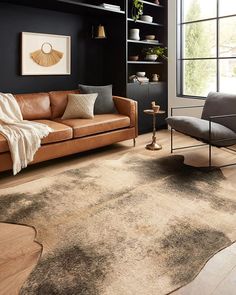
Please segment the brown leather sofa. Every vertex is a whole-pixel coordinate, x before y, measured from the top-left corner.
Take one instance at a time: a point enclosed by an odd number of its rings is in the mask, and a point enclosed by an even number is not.
[[[114,103],[118,112],[114,114],[105,114],[97,115],[92,119],[78,119],[62,120],[61,118],[65,110],[67,103],[67,95],[70,93],[79,93],[78,89],[69,91],[54,91],[46,93],[19,94],[15,96],[20,107],[25,120],[32,120],[46,124],[55,130],[42,140],[42,145],[35,155],[34,160],[31,164],[40,162],[100,147],[125,140],[136,138],[138,134],[137,125],[137,103],[133,100],[121,97],[113,96]],[[0,134],[0,172],[12,169],[12,162],[7,140]]]

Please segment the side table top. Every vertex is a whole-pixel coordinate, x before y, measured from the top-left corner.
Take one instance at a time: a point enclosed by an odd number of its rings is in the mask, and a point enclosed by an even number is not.
[[[143,112],[147,114],[153,115],[154,113],[156,115],[161,114],[165,114],[166,112],[162,110],[160,110],[156,112],[155,112],[151,109],[145,109]]]

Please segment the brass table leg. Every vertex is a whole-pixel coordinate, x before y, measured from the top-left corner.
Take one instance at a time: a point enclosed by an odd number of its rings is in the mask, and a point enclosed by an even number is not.
[[[151,143],[146,145],[146,149],[151,150],[158,150],[162,149],[162,146],[161,145],[157,143],[156,138],[156,117],[154,112],[153,115],[153,132],[152,141]]]

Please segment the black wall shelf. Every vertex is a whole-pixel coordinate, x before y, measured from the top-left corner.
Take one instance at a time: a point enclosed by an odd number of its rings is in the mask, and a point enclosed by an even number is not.
[[[130,43],[140,44],[144,44],[148,46],[151,45],[161,46],[164,44],[162,43],[153,41],[139,40],[141,41],[133,40],[128,39],[127,42]]]
[[[123,10],[116,10],[108,9],[98,5],[92,4],[86,2],[82,2],[74,0],[54,0],[44,1],[22,0],[2,0],[1,2],[10,3],[23,6],[28,6],[38,8],[54,10],[59,11],[70,12],[68,13],[87,14],[100,15],[102,14],[115,16],[118,15],[125,15],[126,12]]]
[[[152,22],[148,22],[140,20],[137,20],[135,23],[148,25],[153,26],[165,27],[163,26],[165,25],[158,23]],[[135,21],[131,18],[128,18],[129,23],[130,22],[134,22]]]
[[[162,5],[147,1],[142,0],[141,2],[147,5],[156,6],[154,7],[163,8],[165,7]]]
[[[128,61],[128,64],[142,64],[146,65],[144,64],[149,65],[147,64],[152,65],[159,65],[163,64],[163,62],[153,61],[154,62],[150,61]]]
[[[70,0],[57,0],[57,2],[59,2],[67,4],[71,4],[75,6],[78,6],[90,9],[100,10],[106,12],[118,14],[125,14],[125,11],[119,10],[121,11],[109,9],[102,7],[98,5],[89,4],[87,3],[81,2]]]

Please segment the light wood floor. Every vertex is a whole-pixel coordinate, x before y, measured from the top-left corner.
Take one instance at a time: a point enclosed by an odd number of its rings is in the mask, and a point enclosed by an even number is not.
[[[33,228],[24,226],[0,223],[0,295],[9,295],[18,294],[23,283],[37,263],[40,258],[42,247],[38,243],[34,242],[35,232]],[[151,138],[151,134],[147,134],[140,136],[137,140],[137,145],[133,149],[132,141],[128,141],[108,147],[48,162],[29,167],[13,178],[10,172],[0,174],[0,188],[10,187],[44,177],[54,175],[68,169],[77,168],[88,164],[96,159],[109,158],[117,158],[126,152],[139,153],[150,155],[154,157],[161,157],[170,155],[170,138],[168,130],[163,130],[158,133],[158,140],[163,146],[163,150],[154,152],[145,150],[145,144],[149,142]],[[193,282],[177,291],[173,294],[180,295],[231,295],[236,294],[236,243],[232,246],[220,252],[211,259]],[[175,152],[185,156],[185,163],[189,165],[199,166],[203,166],[207,165],[207,147],[203,147]],[[236,162],[236,155],[231,152],[214,149],[214,165],[221,165],[230,162]],[[236,187],[236,166],[223,168],[222,171],[226,178]],[[197,142],[187,137],[177,134],[175,138],[175,144],[179,146],[187,145]]]

